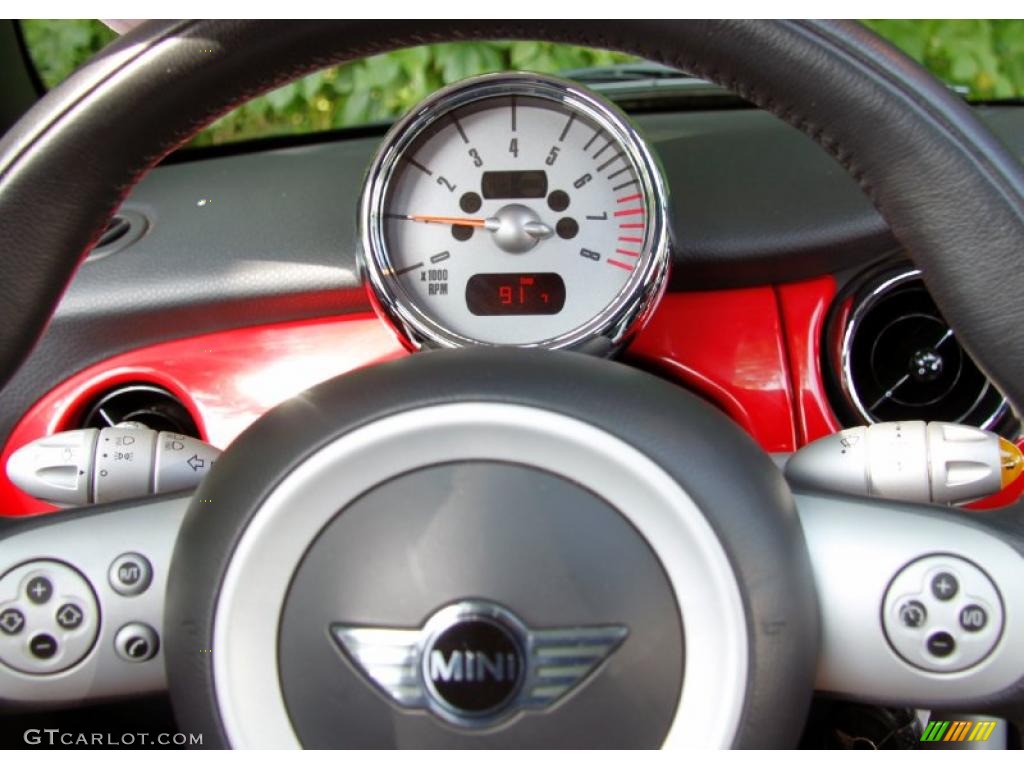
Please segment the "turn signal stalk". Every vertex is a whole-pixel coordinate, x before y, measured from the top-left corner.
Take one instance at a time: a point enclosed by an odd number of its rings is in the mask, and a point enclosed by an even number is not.
[[[795,487],[919,502],[961,504],[991,495],[1007,487],[1024,472],[1024,456],[1015,444],[991,432],[964,425],[938,422],[906,421],[851,428],[812,442],[792,455],[784,467],[787,480]]]

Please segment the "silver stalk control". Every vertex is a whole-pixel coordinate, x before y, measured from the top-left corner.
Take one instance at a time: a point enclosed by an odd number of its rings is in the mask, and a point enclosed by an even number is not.
[[[200,483],[220,455],[219,449],[192,437],[170,432],[157,432],[133,423],[126,423],[113,427],[98,429],[92,428],[62,432],[33,441],[14,452],[7,462],[7,474],[12,483],[30,496],[59,506],[74,506],[136,498],[151,494],[194,489]]]
[[[795,487],[926,503],[960,504],[997,493],[1015,480],[1024,470],[1024,456],[1015,444],[993,433],[966,425],[935,422],[905,421],[875,424],[847,429],[812,442],[792,455],[785,466],[786,479]]]

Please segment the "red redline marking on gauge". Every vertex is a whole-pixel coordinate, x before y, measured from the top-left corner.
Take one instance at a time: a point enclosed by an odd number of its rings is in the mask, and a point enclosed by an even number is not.
[[[617,199],[616,203],[620,204],[628,202],[635,200],[642,199],[643,195],[639,193]]]
[[[636,258],[640,256],[639,252],[624,249],[618,248],[620,249],[616,249],[616,253],[631,257]]]
[[[643,239],[638,237],[630,236],[621,236],[617,239],[621,242],[634,243],[642,243]]]
[[[645,225],[642,223],[620,223],[619,227],[622,229],[643,229]]]
[[[615,217],[619,217],[637,215],[644,215],[644,208],[636,208],[634,209],[630,209],[618,211],[617,210],[614,214]]]
[[[608,259],[607,262],[609,264],[623,269],[631,272],[635,269],[632,265],[616,260],[612,259]]]

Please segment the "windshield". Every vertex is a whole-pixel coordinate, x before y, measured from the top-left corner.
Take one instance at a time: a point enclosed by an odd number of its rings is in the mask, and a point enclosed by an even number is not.
[[[435,90],[470,76],[494,71],[523,70],[570,76],[629,106],[640,89],[657,87],[659,97],[674,92],[681,101],[696,94],[694,83],[681,74],[615,52],[537,42],[477,42],[427,45],[366,58],[317,72],[244,104],[195,136],[191,146],[204,146],[264,137],[315,132],[392,121]],[[973,101],[992,101],[1024,98],[1024,20],[871,20],[864,22]],[[44,88],[52,88],[117,35],[97,20],[29,20],[22,22],[23,39]]]

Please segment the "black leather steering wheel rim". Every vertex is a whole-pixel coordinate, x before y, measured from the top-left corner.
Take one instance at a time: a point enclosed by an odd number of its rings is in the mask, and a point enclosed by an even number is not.
[[[810,21],[721,21],[421,22],[185,21],[147,23],[115,43],[39,102],[0,142],[0,261],[6,278],[0,286],[6,321],[0,325],[0,381],[6,383],[37,341],[76,267],[121,200],[148,169],[213,119],[252,96],[328,64],[409,45],[460,39],[544,39],[623,50],[675,66],[728,87],[808,134],[851,172],[919,266],[930,289],[964,345],[1014,404],[1024,403],[1024,357],[997,353],[1001,345],[1019,349],[1024,340],[1018,297],[1024,293],[1024,272],[1019,269],[1020,243],[1024,241],[1024,174],[1019,164],[956,97],[914,63],[857,23]],[[46,226],[40,227],[37,212],[47,210]]]

